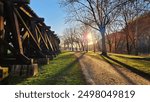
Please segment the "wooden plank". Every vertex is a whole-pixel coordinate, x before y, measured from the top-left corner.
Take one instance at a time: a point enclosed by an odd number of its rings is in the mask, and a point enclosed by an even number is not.
[[[50,34],[50,31],[48,34],[48,37],[51,43],[52,48],[55,53],[56,50],[54,44],[53,39]]]
[[[11,0],[15,3],[19,3],[24,4],[29,4],[30,2],[30,0]]]
[[[31,60],[29,58],[22,54],[16,51],[17,50],[10,45],[4,40],[0,39],[0,43],[2,44],[14,54],[17,60],[18,59],[20,61],[22,61],[22,63],[27,64],[31,64]]]
[[[42,28],[42,33],[38,27],[37,25],[36,28],[38,32],[41,37],[43,42],[44,42],[44,44],[46,47],[46,49],[50,49],[49,48],[43,36],[45,34]]]
[[[22,54],[23,54],[23,50],[21,38],[20,34],[20,30],[18,20],[16,15],[13,10],[14,6],[12,2],[8,1],[6,1],[5,4],[6,8],[5,6],[6,11],[5,9],[6,13],[6,19],[8,24],[6,25],[9,25],[9,28],[12,34],[13,38],[14,39],[10,39],[14,41],[12,43],[13,45],[17,51],[18,52]]]
[[[38,44],[38,43],[32,34],[30,30],[26,24],[17,10],[15,8],[15,11],[18,16],[25,27],[31,37],[33,41],[33,43],[37,49],[42,50]]]
[[[29,35],[27,31],[23,34],[23,37],[22,37],[24,41]]]
[[[0,65],[0,81],[1,81],[7,77],[8,77],[9,73],[8,72],[8,67],[1,67]]]
[[[20,9],[20,10],[24,12],[24,14],[29,15],[27,16],[31,18],[30,19],[34,18],[38,18],[37,14],[27,5],[22,5]]]
[[[57,51],[54,39],[53,35],[51,35],[53,34],[49,35],[50,40],[52,41],[52,45],[55,52]]]
[[[36,30],[36,26],[34,22],[35,21],[31,21],[31,26],[30,24],[31,30],[31,31],[36,41],[38,41],[38,34]],[[38,44],[39,46],[39,43]]]
[[[44,22],[44,18],[42,18],[32,17],[31,20],[32,21],[36,22],[34,23],[39,23]]]
[[[15,34],[17,37],[18,44],[17,44],[19,49],[18,49],[21,54],[23,54],[22,40],[21,39],[20,32],[19,23],[17,17],[15,13],[13,13],[14,18],[14,22],[15,26],[14,26],[16,31],[13,31],[17,33]]]
[[[3,30],[4,32],[4,16],[3,18],[4,14],[4,5],[0,0],[0,38],[3,38],[4,34]]]
[[[3,18],[4,14],[4,5],[0,0],[0,39],[4,39],[4,16]],[[0,42],[0,58],[3,58],[4,54],[4,47]]]
[[[47,34],[45,35],[47,40],[48,40],[49,48],[52,50],[50,51],[54,51],[52,44]]]
[[[46,30],[50,30],[51,28],[51,26],[44,26],[43,28]]]
[[[20,7],[20,11],[21,10],[27,15],[30,17],[33,17],[31,14],[22,7]]]
[[[41,41],[41,37],[38,38],[38,43],[42,42]]]

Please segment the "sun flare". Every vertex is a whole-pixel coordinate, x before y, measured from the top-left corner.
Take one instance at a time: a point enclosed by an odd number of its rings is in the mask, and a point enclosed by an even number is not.
[[[88,44],[88,45],[92,45],[93,44],[93,40],[92,33],[90,31],[87,36]]]

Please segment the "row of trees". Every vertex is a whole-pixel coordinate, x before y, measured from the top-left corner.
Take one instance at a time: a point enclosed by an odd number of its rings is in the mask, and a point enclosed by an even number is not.
[[[125,37],[126,43],[126,49],[129,55],[131,51],[130,48],[130,44],[128,44],[132,42],[128,41],[131,39],[130,29],[131,29],[129,25],[131,25],[132,22],[135,22],[134,27],[135,34],[132,34],[132,35],[134,39],[134,44],[135,52],[139,50],[136,49],[138,49],[137,44],[138,46],[138,29],[140,29],[138,26],[138,18],[142,15],[146,13],[150,12],[150,1],[148,0],[61,0],[61,4],[66,8],[68,14],[67,15],[67,21],[70,22],[81,24],[84,24],[89,30],[89,27],[94,29],[98,31],[101,37],[101,44],[98,45],[100,46],[102,53],[102,55],[107,55],[106,39],[110,46],[111,45],[111,41],[107,38],[111,38],[110,37],[106,38],[106,35],[109,34],[119,32],[124,32],[122,37]],[[75,33],[74,31],[79,31],[75,34],[79,34],[80,31],[81,36],[83,36],[84,35],[81,29],[75,30],[71,29],[66,30],[67,34],[70,31]],[[73,45],[73,42],[70,40],[66,41],[66,42],[70,41]],[[72,38],[76,39],[75,37]],[[84,44],[85,46],[85,41]]]
[[[115,32],[107,35],[106,37],[107,39],[107,43],[106,41],[107,48],[109,52],[120,53],[137,54],[135,55],[142,54],[146,54],[150,53],[150,12],[148,13],[146,13],[137,18],[133,21],[128,23],[128,26],[124,28],[119,32]]]
[[[100,37],[90,28],[88,27],[90,26],[85,25],[81,25],[79,26],[67,28],[64,30],[63,35],[61,38],[61,46],[63,50],[79,51],[88,51],[89,49],[93,49],[95,51],[99,51],[99,46],[100,42],[99,44]]]

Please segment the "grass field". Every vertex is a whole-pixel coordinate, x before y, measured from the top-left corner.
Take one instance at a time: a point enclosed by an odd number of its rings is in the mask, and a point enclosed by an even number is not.
[[[109,52],[108,57],[102,56],[101,57],[99,53],[88,52],[90,53],[87,53],[87,55],[97,58],[101,60],[104,60],[110,63],[111,64],[112,64],[125,67],[129,68],[134,70],[134,69],[138,71],[141,71],[142,72],[150,75],[150,56],[137,56],[122,54],[116,54],[110,53]]]
[[[63,52],[63,53],[59,55],[53,60],[51,60],[49,65],[45,65],[40,67],[40,71],[39,75],[38,75],[34,77],[28,78],[23,80],[20,78],[13,78],[10,82],[9,84],[30,85],[75,85],[86,84],[82,74],[81,69],[76,57],[75,57],[73,52]]]

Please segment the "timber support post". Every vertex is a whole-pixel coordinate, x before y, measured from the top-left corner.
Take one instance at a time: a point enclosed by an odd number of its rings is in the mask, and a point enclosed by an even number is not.
[[[7,72],[8,71],[11,77],[16,76],[27,76],[27,77],[36,75],[38,72],[38,65],[41,64],[49,64],[49,61],[53,59],[59,52],[60,54],[59,45],[60,41],[57,35],[52,31],[51,32],[51,27],[46,25],[44,22],[44,18],[40,18],[28,5],[30,1],[31,0],[0,0],[0,71],[1,71],[0,75],[3,76],[5,71]],[[9,71],[6,69],[9,67]]]

